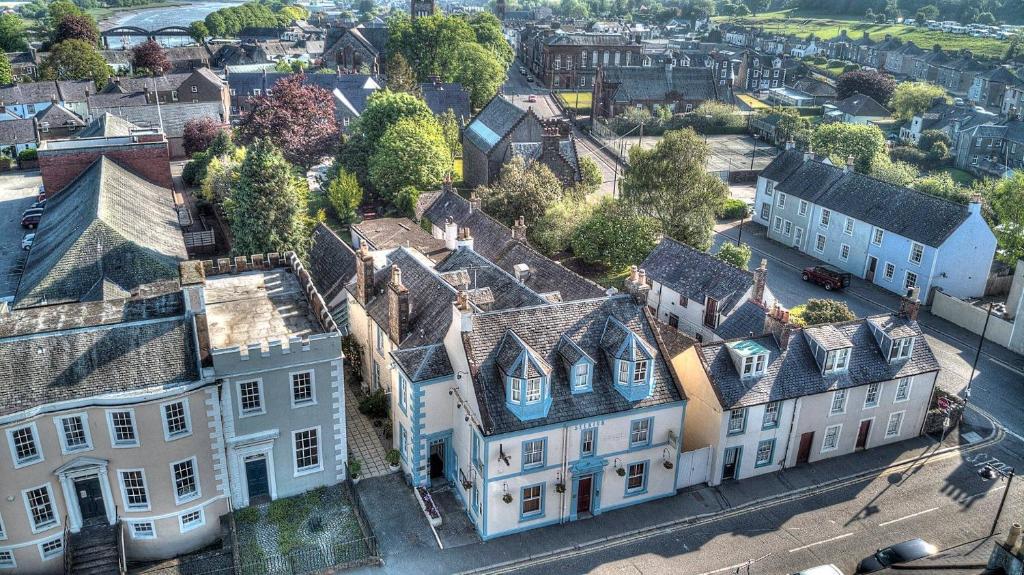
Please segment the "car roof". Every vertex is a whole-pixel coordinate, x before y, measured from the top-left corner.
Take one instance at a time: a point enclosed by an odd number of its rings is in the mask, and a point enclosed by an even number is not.
[[[901,554],[920,551],[927,547],[930,547],[930,544],[919,538],[914,539],[893,545],[891,548]]]
[[[814,567],[800,571],[800,572],[793,575],[844,575],[834,564],[828,564]]]

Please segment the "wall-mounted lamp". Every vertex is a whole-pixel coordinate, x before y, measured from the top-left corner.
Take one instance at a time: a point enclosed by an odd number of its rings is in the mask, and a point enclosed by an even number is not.
[[[663,466],[667,469],[671,470],[674,466],[674,463],[670,459],[670,455],[668,447],[663,448]]]

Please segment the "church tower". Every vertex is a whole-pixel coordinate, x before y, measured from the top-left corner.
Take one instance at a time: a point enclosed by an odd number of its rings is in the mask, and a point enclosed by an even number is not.
[[[434,0],[411,0],[411,5],[410,9],[412,20],[424,16],[429,16],[434,14],[436,9]]]
[[[495,15],[499,21],[504,21],[506,12],[506,0],[496,0],[494,9]]]

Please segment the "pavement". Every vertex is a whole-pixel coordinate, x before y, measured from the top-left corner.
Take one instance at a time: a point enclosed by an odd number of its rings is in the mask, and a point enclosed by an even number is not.
[[[14,297],[21,275],[19,270],[27,257],[28,252],[21,249],[21,242],[24,235],[33,231],[22,228],[20,224],[22,214],[35,200],[41,180],[39,170],[11,171],[0,174],[0,300]]]

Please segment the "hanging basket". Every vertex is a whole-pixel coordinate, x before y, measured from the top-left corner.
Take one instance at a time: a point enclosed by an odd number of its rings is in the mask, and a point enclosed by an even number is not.
[[[626,472],[624,468],[620,467],[616,468],[616,473],[621,477],[625,476]]]
[[[503,501],[507,504],[511,504],[513,500],[513,496],[509,493],[505,493],[503,496]]]
[[[673,469],[674,465],[671,461],[665,460],[664,459],[663,464],[664,468],[669,470]]]
[[[555,488],[557,493],[563,493],[566,491],[566,487],[564,483],[556,483]]]
[[[471,481],[465,480],[462,483],[463,488],[468,491],[472,488],[473,484]]]

